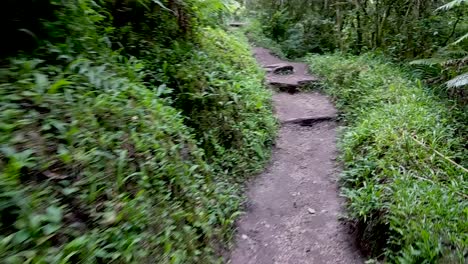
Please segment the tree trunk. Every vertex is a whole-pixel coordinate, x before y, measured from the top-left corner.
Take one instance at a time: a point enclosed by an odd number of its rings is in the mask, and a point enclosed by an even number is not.
[[[339,43],[339,45],[340,51],[344,51],[344,48],[342,36],[342,28],[343,20],[340,8],[340,5],[336,5],[336,20],[337,32]]]
[[[378,48],[380,44],[379,41],[379,26],[380,18],[379,13],[380,15],[380,9],[379,0],[376,0],[375,5],[374,25],[374,33],[373,31],[374,39],[374,43],[373,47],[374,49]]]
[[[359,0],[355,0],[356,12],[356,33],[357,37],[356,44],[358,53],[360,53],[362,51],[363,41],[363,36],[361,18],[361,9],[360,2]]]

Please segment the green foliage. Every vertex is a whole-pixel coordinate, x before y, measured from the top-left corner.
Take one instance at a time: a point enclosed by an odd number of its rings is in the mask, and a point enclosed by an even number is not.
[[[281,58],[285,58],[286,56],[282,50],[281,46],[276,42],[271,39],[272,38],[267,37],[263,31],[260,21],[255,19],[251,19],[248,23],[246,27],[240,29],[250,42],[251,42],[256,46],[267,48],[271,50],[273,54]]]
[[[441,49],[430,59],[421,59],[413,61],[409,64],[416,65],[423,65],[427,67],[419,67],[419,73],[428,74],[434,73],[434,68],[437,76],[436,80],[446,81],[446,86],[451,90],[449,94],[458,99],[466,99],[466,95],[463,88],[468,85],[468,50],[467,52],[468,45],[464,45],[464,41],[468,37],[467,33],[448,46]],[[468,2],[463,0],[454,0],[438,8],[436,11],[441,10],[450,10]],[[452,35],[457,25],[460,21],[459,17],[454,23]],[[434,67],[435,64],[439,67]]]
[[[209,14],[214,10],[222,12],[225,3],[217,1],[190,1],[183,3],[168,1],[110,1],[69,0],[48,2],[54,15],[22,21],[22,27],[37,22],[37,47],[9,49],[0,69],[0,231],[0,257],[4,263],[212,263],[221,261],[219,255],[220,245],[227,242],[242,199],[240,189],[245,178],[261,168],[268,158],[276,127],[270,103],[271,94],[263,87],[263,74],[251,57],[246,41],[230,36],[220,29],[204,28],[218,20]]]
[[[263,19],[264,22],[266,22],[263,27],[263,31],[266,32],[267,36],[272,39],[276,41],[279,41],[284,39],[290,24],[288,20],[289,20],[288,16],[287,11],[283,9],[284,10],[277,10]]]
[[[462,76],[468,69],[468,52],[459,46],[449,45],[449,46],[441,49],[434,54],[432,58],[414,60],[409,63],[412,67],[415,75],[429,83],[438,85],[446,83],[449,90],[448,93],[455,96],[457,91],[462,91],[464,84],[460,81],[458,85],[452,85],[457,83],[456,81],[450,82],[446,82],[449,80],[458,80],[457,76]],[[463,77],[458,78],[463,81]]]
[[[415,77],[422,79],[428,84],[436,88],[438,92],[466,103],[467,94],[465,76],[467,69],[467,38],[468,22],[467,18],[468,6],[466,0],[440,1],[386,1],[364,1],[360,0],[346,1],[312,1],[296,0],[274,1],[256,0],[246,2],[247,8],[253,10],[253,15],[259,22],[251,23],[249,29],[254,43],[267,48],[273,47],[274,52],[290,58],[301,58],[310,53],[324,53],[338,51],[345,53],[359,54],[371,51],[382,53],[391,58],[400,61],[412,61]]]
[[[390,0],[368,1],[359,0],[345,1],[336,0],[322,1],[288,0],[254,0],[246,2],[247,8],[255,11],[255,17],[261,21],[263,31],[265,35],[279,43],[285,53],[290,57],[301,57],[311,52],[316,53],[332,52],[337,50],[357,54],[371,50],[379,50],[397,59],[411,59],[415,57],[429,55],[466,34],[467,20],[466,21],[467,6],[465,0],[443,1]],[[437,10],[448,10],[445,12],[434,12]]]
[[[213,226],[219,225],[227,216],[216,216],[222,202],[214,204],[209,199],[216,195],[210,170],[202,160],[202,154],[190,136],[190,130],[182,124],[182,117],[152,90],[136,80],[132,81],[125,71],[136,74],[139,68],[131,63],[115,66],[96,65],[87,59],[79,59],[61,67],[51,67],[29,60],[14,62],[4,76],[10,82],[2,85],[2,111],[9,114],[2,115],[2,182],[8,183],[6,191],[22,196],[22,200],[7,200],[11,217],[2,220],[1,253],[7,263],[41,262],[54,263],[76,261],[92,262],[118,260],[132,262],[139,259],[182,260],[202,244],[197,237],[206,237],[206,221],[211,217]]]
[[[338,55],[309,56],[308,60],[313,71],[324,77],[325,92],[334,98],[342,116],[348,125],[342,132],[340,146],[345,167],[342,179],[344,186],[344,193],[349,200],[349,210],[351,217],[359,222],[361,227],[360,233],[364,250],[376,257],[384,257],[385,261],[399,263],[466,263],[468,234],[466,222],[467,217],[468,173],[462,168],[455,166],[452,161],[468,168],[468,153],[464,146],[467,133],[466,112],[454,103],[442,101],[426,92],[420,81],[410,81],[405,72],[381,58],[370,55],[344,57]]]
[[[258,67],[249,49],[244,42],[238,42],[239,37],[229,36],[221,30],[207,29],[200,44],[206,52],[196,54],[176,69],[178,75],[179,89],[174,105],[181,109],[183,114],[189,118],[187,124],[196,130],[198,140],[203,147],[209,159],[215,159],[215,164],[219,164],[227,174],[248,174],[259,169],[258,164],[263,164],[268,158],[268,154],[264,151],[273,141],[272,133],[276,128],[276,123],[271,114],[271,93],[263,87],[261,81],[265,75]]]
[[[294,24],[286,20],[283,25],[284,29],[283,37],[275,39],[273,31],[268,25],[270,21],[262,18],[258,19],[253,18],[249,20],[248,26],[242,29],[244,33],[254,45],[270,49],[274,54],[282,58],[297,58],[302,57],[306,54],[312,52],[322,53],[334,50],[336,48],[331,40],[333,37],[333,23],[329,21],[312,18],[305,20]],[[279,14],[285,17],[289,16],[283,12]]]

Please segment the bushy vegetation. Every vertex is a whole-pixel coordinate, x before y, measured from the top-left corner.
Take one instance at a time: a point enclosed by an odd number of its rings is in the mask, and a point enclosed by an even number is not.
[[[466,1],[462,0],[444,1],[389,1],[385,0],[373,1],[354,0],[350,1],[314,1],[294,0],[276,1],[256,0],[247,2],[248,9],[256,11],[255,15],[262,23],[262,30],[267,36],[281,44],[290,56],[304,55],[308,52],[324,52],[338,49],[343,52],[358,53],[378,49],[390,55],[400,58],[411,58],[422,55],[430,55],[442,47],[466,34],[467,25],[466,16]]]
[[[7,1],[2,23],[8,25],[6,32],[15,32],[2,50],[0,77],[0,231],[0,257],[3,263],[206,263],[220,262],[218,253],[231,234],[231,228],[241,201],[241,182],[249,175],[259,170],[267,159],[276,127],[271,111],[270,94],[263,86],[263,75],[254,61],[244,39],[231,36],[220,29],[212,28],[223,13],[223,4],[218,1],[139,1],[43,0],[39,1]],[[27,45],[20,45],[25,39],[30,40]]]
[[[468,170],[468,152],[466,147],[468,111],[457,104],[431,95],[419,81],[411,81],[405,71],[382,58],[369,55],[357,56],[336,55],[313,55],[306,57],[313,72],[323,77],[324,91],[332,96],[347,125],[342,132],[340,144],[341,156],[345,169],[343,173],[344,194],[349,200],[349,212],[352,219],[357,219],[362,248],[368,253],[391,263],[466,263],[468,251],[468,227],[466,223],[468,215]]]
[[[262,27],[259,20],[252,19],[245,27],[242,27],[240,31],[248,38],[249,42],[255,46],[267,48],[275,55],[285,60],[286,56],[280,44],[272,39],[266,36],[262,29]]]
[[[247,10],[253,10],[254,24],[259,25],[251,32],[258,32],[257,36],[265,36],[271,41],[266,41],[261,37],[261,43],[266,47],[280,47],[282,53],[291,58],[300,58],[309,53],[318,53],[322,54],[337,51],[345,53],[360,54],[372,51],[377,51],[396,61],[412,62],[419,77],[430,84],[441,85],[442,90],[449,88],[447,94],[466,102],[467,95],[466,88],[468,81],[467,69],[468,61],[468,22],[466,14],[468,10],[468,0],[409,1],[405,0],[389,0],[366,1],[361,0],[343,1],[333,0],[325,1],[284,0],[278,1],[255,0],[247,2]]]

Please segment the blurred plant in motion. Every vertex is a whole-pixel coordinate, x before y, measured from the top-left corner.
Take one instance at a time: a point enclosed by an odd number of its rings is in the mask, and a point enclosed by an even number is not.
[[[0,11],[1,31],[10,40],[1,43],[0,74],[0,257],[4,263],[202,263],[222,261],[217,255],[222,241],[230,237],[232,223],[238,214],[241,184],[248,175],[260,169],[268,157],[276,127],[271,111],[269,92],[264,89],[262,82],[263,74],[252,59],[243,37],[230,35],[220,28],[233,2],[217,0],[164,1],[150,0],[7,0]]]

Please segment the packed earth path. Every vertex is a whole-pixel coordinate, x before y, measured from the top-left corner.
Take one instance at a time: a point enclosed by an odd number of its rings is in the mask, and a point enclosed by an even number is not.
[[[308,74],[307,64],[286,62],[272,55],[269,50],[255,47],[254,51],[257,62],[267,70],[267,83],[288,92],[275,92],[273,99],[277,117],[282,124],[270,164],[248,187],[248,198],[245,208],[246,212],[237,223],[237,232],[235,245],[231,253],[229,264],[295,264],[310,263],[314,264],[329,263],[363,263],[363,260],[354,244],[354,239],[350,233],[350,229],[339,219],[344,214],[343,207],[344,201],[339,195],[337,180],[339,169],[336,159],[337,155],[336,140],[336,109],[327,97],[316,92],[295,92],[298,86],[305,85],[318,79]],[[287,74],[281,73],[281,68],[289,69],[285,66],[293,66],[294,71]]]

